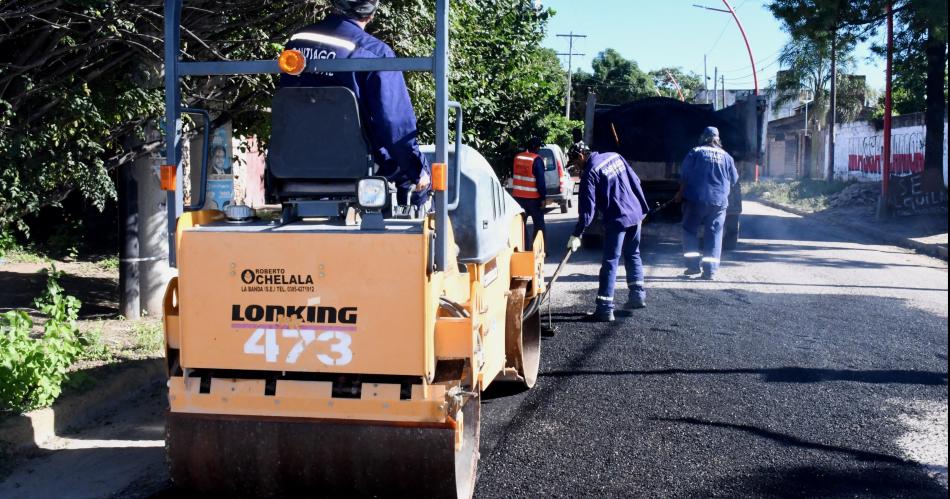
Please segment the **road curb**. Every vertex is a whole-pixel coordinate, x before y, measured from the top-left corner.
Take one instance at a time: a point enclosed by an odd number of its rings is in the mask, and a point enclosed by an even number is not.
[[[98,382],[97,386],[86,392],[65,397],[54,403],[52,407],[33,411],[20,415],[12,416],[0,422],[0,454],[22,455],[34,452],[58,433],[69,428],[78,426],[93,419],[123,401],[162,381],[165,377],[165,368],[164,359],[150,359],[142,361],[135,361],[134,365],[120,367]]]
[[[855,224],[829,218],[823,220],[831,224],[850,229],[886,243],[913,250],[919,253],[938,258],[948,261],[948,249],[938,244],[929,244],[894,235],[885,231],[875,229],[859,224]],[[758,198],[748,200],[760,203],[766,206],[804,217],[813,217],[817,213],[804,211],[796,208],[772,201]]]

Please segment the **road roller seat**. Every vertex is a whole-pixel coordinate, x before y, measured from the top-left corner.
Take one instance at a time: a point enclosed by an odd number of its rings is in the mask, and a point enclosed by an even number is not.
[[[285,87],[278,90],[272,101],[272,128],[265,175],[266,191],[269,202],[279,203],[289,200],[314,199],[338,199],[355,197],[357,180],[372,174],[374,164],[370,147],[361,123],[358,101],[354,93],[346,87]]]

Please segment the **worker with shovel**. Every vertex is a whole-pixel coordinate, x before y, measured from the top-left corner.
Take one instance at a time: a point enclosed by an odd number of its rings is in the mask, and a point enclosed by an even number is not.
[[[603,242],[603,255],[596,306],[592,319],[601,322],[614,322],[614,289],[619,260],[622,254],[626,270],[629,293],[625,308],[636,309],[645,307],[644,271],[640,254],[640,224],[648,212],[648,205],[638,177],[623,157],[615,153],[593,153],[581,142],[572,147],[570,153],[572,162],[583,166],[579,196],[579,219],[567,247],[572,252],[577,250],[581,244],[580,238],[593,219],[596,211],[602,212],[605,232]]]

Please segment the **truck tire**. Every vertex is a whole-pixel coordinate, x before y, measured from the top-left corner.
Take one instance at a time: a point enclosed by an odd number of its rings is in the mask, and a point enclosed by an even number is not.
[[[728,215],[725,222],[725,228],[723,238],[723,249],[730,251],[735,250],[738,244],[740,226],[739,215]]]

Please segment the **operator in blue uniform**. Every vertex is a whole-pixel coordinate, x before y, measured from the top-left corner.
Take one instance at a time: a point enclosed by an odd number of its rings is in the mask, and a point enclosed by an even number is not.
[[[700,145],[692,150],[683,161],[681,169],[681,185],[675,199],[683,202],[683,245],[687,276],[702,274],[702,279],[713,280],[719,268],[722,248],[723,232],[731,187],[739,181],[734,159],[722,148],[718,128],[708,127],[703,131],[700,141]],[[699,234],[700,227],[704,229],[704,249],[700,251]]]
[[[533,226],[533,233],[529,238],[525,227],[526,250],[531,250],[533,246],[533,240],[540,231],[544,238],[545,230],[544,208],[546,201],[547,190],[545,178],[545,166],[543,158],[539,154],[543,142],[539,137],[529,139],[527,150],[516,156],[513,165],[512,195],[524,210],[525,222],[530,216]]]
[[[281,87],[310,87],[343,86],[353,91],[358,100],[363,124],[373,151],[374,160],[379,167],[378,175],[384,176],[396,183],[400,191],[399,200],[404,199],[407,192],[415,185],[411,201],[418,206],[428,201],[431,168],[426,157],[420,152],[417,141],[418,134],[416,117],[402,73],[394,71],[375,71],[371,72],[305,73],[298,76],[282,74],[279,83]],[[306,27],[292,36],[286,48],[299,50],[306,59],[392,58],[396,55],[389,46],[365,31],[366,25],[372,21],[379,5],[379,0],[331,0],[332,12],[322,21]]]
[[[638,177],[623,157],[615,153],[593,153],[581,142],[571,149],[571,159],[574,164],[584,165],[579,194],[579,219],[568,243],[568,250],[575,251],[581,246],[581,236],[593,219],[597,210],[602,214],[604,227],[603,256],[599,279],[599,286],[593,320],[611,323],[614,319],[614,291],[619,258],[622,254],[626,270],[629,293],[625,308],[632,309],[643,308],[645,304],[644,272],[640,252],[640,224],[648,212],[648,205]]]

